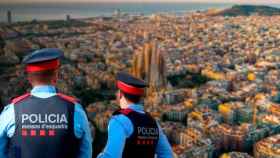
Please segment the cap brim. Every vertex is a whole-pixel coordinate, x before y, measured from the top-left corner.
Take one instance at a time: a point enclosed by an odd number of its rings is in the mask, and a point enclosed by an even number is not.
[[[38,50],[27,56],[23,59],[22,63],[25,64],[37,63],[40,62],[52,60],[60,58],[63,56],[63,52],[59,49],[53,48],[47,48],[49,49],[44,49]]]

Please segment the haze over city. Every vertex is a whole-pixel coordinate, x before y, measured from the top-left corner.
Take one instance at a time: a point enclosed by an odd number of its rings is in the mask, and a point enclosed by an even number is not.
[[[99,0],[61,0],[59,1],[60,3],[63,2],[136,2],[140,3],[154,2],[195,2],[214,3],[242,3],[259,4],[267,4],[280,3],[278,0],[249,0],[251,1],[245,0],[101,0],[103,1]],[[0,3],[16,3],[35,2],[58,2],[57,0],[15,0],[11,1],[7,0],[1,0]]]

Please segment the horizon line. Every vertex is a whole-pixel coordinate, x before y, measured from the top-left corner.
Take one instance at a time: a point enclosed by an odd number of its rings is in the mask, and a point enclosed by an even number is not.
[[[235,2],[227,1],[223,2],[217,1],[213,1],[209,2],[205,1],[162,1],[158,0],[152,1],[124,1],[126,0],[120,1],[110,1],[112,0],[106,1],[79,1],[81,2],[73,1],[63,1],[65,2],[59,1],[58,2],[52,1],[47,1],[41,2],[30,0],[32,1],[22,2],[17,1],[1,2],[0,0],[0,4],[22,4],[35,3],[40,4],[52,3],[104,3],[102,4],[107,3],[194,3],[211,4],[242,4],[247,5],[245,4],[252,5],[263,5],[276,4],[280,4],[280,2],[260,2],[254,3],[246,2]]]

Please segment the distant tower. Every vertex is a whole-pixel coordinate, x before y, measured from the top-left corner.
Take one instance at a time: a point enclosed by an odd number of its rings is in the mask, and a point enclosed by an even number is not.
[[[121,13],[121,10],[120,9],[116,9],[114,12],[114,16],[119,17],[120,17]]]
[[[71,20],[71,16],[69,15],[70,14],[66,15],[66,21],[70,21]]]
[[[10,10],[7,12],[7,20],[8,24],[11,24],[12,22],[12,14]]]
[[[165,60],[163,55],[158,48],[158,46],[157,42],[153,41],[153,42],[146,43],[142,49],[137,51],[134,56],[133,58],[131,72],[135,77],[141,78],[145,80],[148,83],[149,87],[146,94],[149,96],[150,95],[154,92],[158,92],[163,89],[167,88],[166,69]]]

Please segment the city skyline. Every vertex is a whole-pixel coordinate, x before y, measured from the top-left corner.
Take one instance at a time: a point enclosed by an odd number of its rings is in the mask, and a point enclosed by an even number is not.
[[[60,0],[59,3],[64,2],[102,2],[100,3],[109,2],[117,2],[115,3],[122,2],[135,2],[139,3],[158,2],[172,2],[176,3],[181,2],[192,2],[211,3],[237,3],[256,4],[267,4],[280,3],[278,0],[250,0],[250,2],[247,1],[249,0],[101,0],[103,1],[99,0]],[[59,2],[56,0],[13,0],[12,2],[9,0],[1,0],[0,3],[21,3],[36,2],[40,3],[51,2]]]

